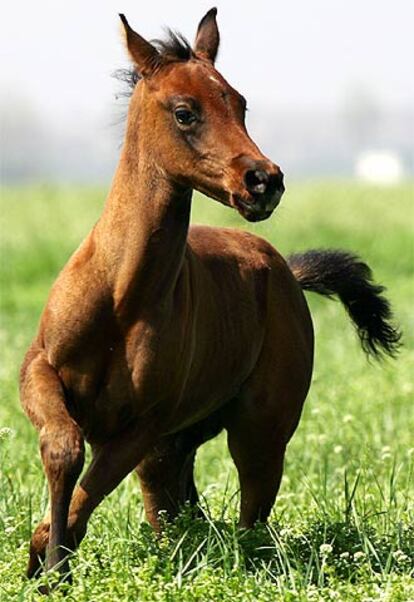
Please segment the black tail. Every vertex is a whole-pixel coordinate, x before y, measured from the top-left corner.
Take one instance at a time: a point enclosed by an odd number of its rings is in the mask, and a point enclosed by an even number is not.
[[[312,291],[331,298],[336,294],[345,307],[357,330],[363,348],[366,353],[378,358],[384,353],[394,357],[400,348],[401,332],[391,324],[392,314],[389,302],[382,294],[385,289],[373,282],[371,269],[356,256],[340,250],[312,250],[301,254],[295,254],[287,258],[288,264],[298,282],[304,290]]]

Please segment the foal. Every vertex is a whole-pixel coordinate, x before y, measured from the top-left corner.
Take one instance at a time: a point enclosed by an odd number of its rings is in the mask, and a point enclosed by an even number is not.
[[[235,209],[250,222],[268,218],[284,194],[283,176],[278,166],[264,156],[248,135],[244,123],[246,100],[213,68],[220,40],[213,8],[201,20],[193,48],[172,33],[169,41],[153,45],[134,32],[121,14],[129,52],[139,78],[130,102],[126,135],[121,157],[102,216],[59,275],[42,316],[39,331],[27,353],[21,372],[21,395],[23,407],[39,432],[41,455],[49,485],[50,513],[35,530],[31,543],[28,576],[36,575],[46,554],[46,567],[68,573],[67,549],[74,550],[85,535],[88,519],[98,504],[135,468],[140,479],[147,518],[159,530],[159,512],[164,509],[172,518],[182,504],[198,502],[192,470],[197,448],[224,428],[228,434],[228,445],[239,474],[241,494],[240,525],[247,528],[268,517],[279,487],[286,445],[296,428],[311,379],[313,356],[313,333],[311,319],[301,287],[330,296],[338,293],[355,323],[364,346],[376,355],[382,350],[391,354],[397,349],[399,334],[389,325],[390,309],[379,288],[371,283],[369,269],[356,258],[342,252],[310,252],[285,261],[269,243],[244,231],[188,226],[193,188]],[[84,439],[92,446],[93,460],[75,489],[84,461]]]

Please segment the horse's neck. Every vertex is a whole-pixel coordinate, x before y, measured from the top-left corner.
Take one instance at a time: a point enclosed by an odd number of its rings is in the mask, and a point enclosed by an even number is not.
[[[145,309],[159,305],[174,288],[182,265],[186,246],[191,204],[191,190],[181,190],[155,168],[140,160],[138,152],[131,154],[126,148],[122,155],[107,202],[96,232],[100,242],[108,281],[113,292],[115,307],[127,309],[129,307]]]

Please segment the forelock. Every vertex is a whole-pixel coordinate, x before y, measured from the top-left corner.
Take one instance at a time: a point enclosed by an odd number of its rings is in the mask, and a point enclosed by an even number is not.
[[[176,62],[187,62],[195,56],[189,43],[183,35],[168,28],[166,30],[166,38],[152,40],[151,43],[155,46],[162,58],[161,65]],[[133,67],[116,70],[112,76],[127,85],[127,91],[121,93],[120,96],[130,96],[135,87],[142,77],[140,73]]]

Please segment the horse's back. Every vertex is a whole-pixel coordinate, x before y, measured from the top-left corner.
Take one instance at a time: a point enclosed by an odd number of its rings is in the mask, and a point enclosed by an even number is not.
[[[222,261],[233,258],[241,260],[245,260],[246,266],[259,269],[269,260],[279,260],[284,263],[284,260],[272,245],[264,239],[254,234],[240,229],[230,228],[213,227],[200,225],[194,225],[190,227],[188,237],[188,243],[192,251],[201,256],[206,260],[216,257]]]
[[[298,300],[299,305],[303,304],[304,297],[301,289],[282,255],[268,242],[262,238],[249,232],[233,228],[217,228],[205,226],[192,226],[189,231],[188,242],[190,254],[195,260],[196,270],[207,272],[208,278],[219,286],[223,295],[229,294],[231,302],[235,303],[234,294],[252,295],[262,316],[265,314],[269,299],[269,294],[278,296],[281,291],[285,297]],[[202,279],[196,277],[196,282],[199,286],[203,286]]]

